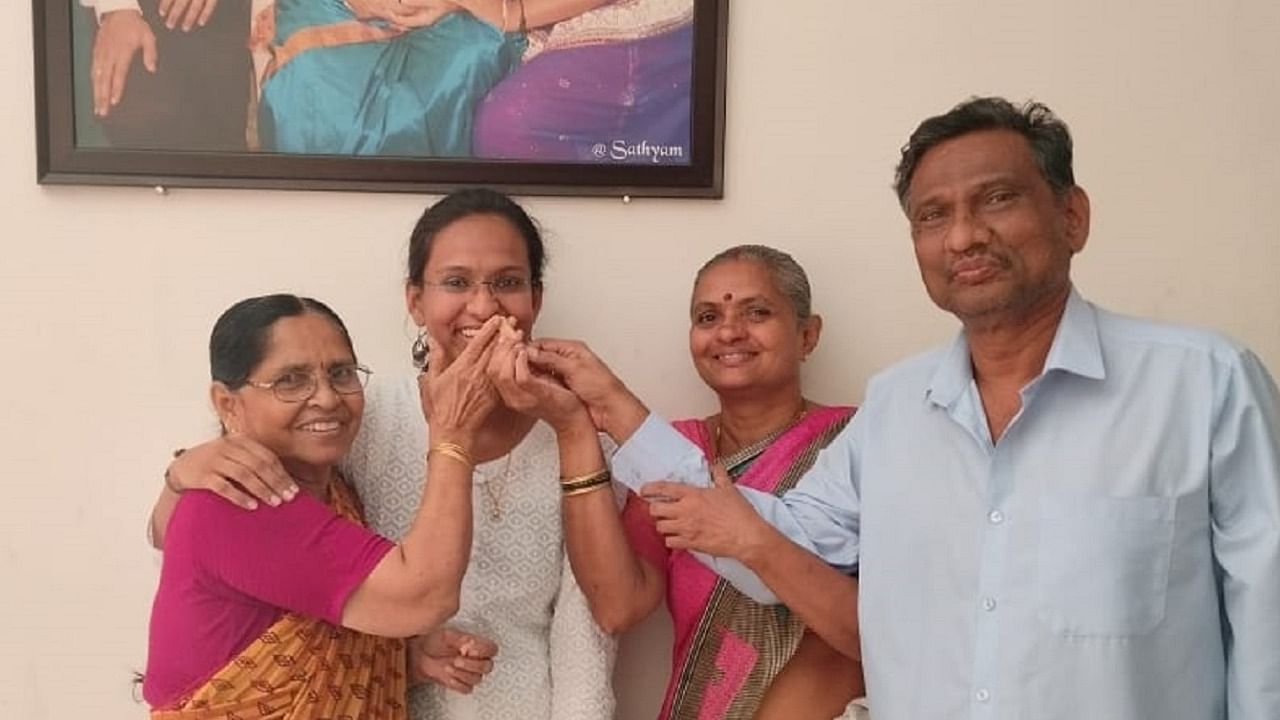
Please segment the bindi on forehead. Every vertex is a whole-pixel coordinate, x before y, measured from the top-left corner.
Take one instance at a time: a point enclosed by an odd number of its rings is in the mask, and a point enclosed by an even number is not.
[[[731,302],[733,299],[733,293],[729,292],[723,293],[722,300],[724,302]]]

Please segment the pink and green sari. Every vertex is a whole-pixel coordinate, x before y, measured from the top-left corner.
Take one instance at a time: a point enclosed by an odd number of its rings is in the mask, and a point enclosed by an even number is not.
[[[721,720],[752,717],[774,677],[791,658],[805,626],[783,605],[760,605],[738,591],[686,552],[667,550],[642,500],[631,494],[622,515],[633,549],[667,574],[667,605],[673,618],[675,637],[672,670],[659,720]],[[789,490],[812,465],[818,453],[845,427],[854,410],[848,407],[820,407],[811,410],[777,434],[725,458],[715,458],[715,436],[704,420],[675,421],[674,427],[703,450],[709,460],[718,460],[739,485],[780,495]]]

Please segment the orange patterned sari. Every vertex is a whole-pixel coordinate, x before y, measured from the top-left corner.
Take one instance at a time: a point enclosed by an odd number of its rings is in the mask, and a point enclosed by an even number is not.
[[[152,710],[151,720],[316,720],[324,718],[347,720],[404,720],[406,716],[406,657],[404,640],[372,636],[287,612],[259,637],[205,683],[167,709]],[[362,523],[362,513],[355,495],[343,481],[332,484],[328,503],[342,516]]]

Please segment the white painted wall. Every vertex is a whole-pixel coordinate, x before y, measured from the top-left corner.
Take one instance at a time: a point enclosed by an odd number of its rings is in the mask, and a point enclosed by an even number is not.
[[[541,333],[587,337],[658,410],[671,415],[700,414],[712,406],[685,357],[685,306],[692,271],[715,250],[745,241],[789,248],[809,270],[827,323],[823,346],[807,367],[810,395],[829,402],[856,402],[872,370],[949,336],[955,322],[929,305],[915,273],[906,228],[888,187],[899,147],[917,122],[973,93],[1041,98],[1068,120],[1077,138],[1077,177],[1094,199],[1094,233],[1074,275],[1088,297],[1123,311],[1214,326],[1251,344],[1272,368],[1280,368],[1280,213],[1280,143],[1273,127],[1280,112],[1280,5],[1269,0],[1141,0],[1135,3],[906,0],[874,4],[834,0],[776,3],[736,2],[731,14],[727,195],[722,202],[529,199],[528,205],[550,231],[552,258]],[[209,433],[204,343],[216,313],[241,296],[283,289],[324,297],[345,315],[368,363],[383,371],[402,365],[410,339],[400,300],[400,261],[408,231],[429,198],[401,195],[179,190],[164,198],[142,189],[35,186],[30,8],[18,1],[0,32],[0,72],[8,99],[0,109],[0,187],[5,219],[0,261],[0,718],[132,718],[144,712],[130,697],[129,673],[143,665],[147,616],[159,565],[142,540],[145,518],[169,450]],[[652,718],[667,670],[669,626],[661,617],[627,640],[617,676],[626,720]]]

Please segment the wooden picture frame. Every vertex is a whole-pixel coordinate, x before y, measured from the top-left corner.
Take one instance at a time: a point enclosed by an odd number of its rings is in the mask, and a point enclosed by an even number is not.
[[[722,198],[728,0],[693,0],[692,18],[682,31],[692,38],[688,76],[688,147],[666,146],[671,152],[659,159],[660,147],[642,139],[601,137],[591,145],[592,157],[571,159],[485,158],[296,151],[278,152],[246,147],[215,151],[192,147],[124,147],[93,139],[95,122],[89,66],[93,36],[99,26],[91,9],[80,8],[76,0],[34,0],[37,183],[66,184],[252,188],[440,193],[466,186],[487,186],[525,195],[637,196]],[[517,64],[508,79],[556,50],[548,50],[530,62]],[[221,0],[220,8],[250,0]],[[577,152],[581,155],[583,138],[578,136]],[[620,6],[645,0],[621,0]],[[494,37],[506,37],[489,26]]]

